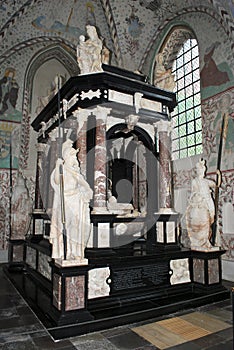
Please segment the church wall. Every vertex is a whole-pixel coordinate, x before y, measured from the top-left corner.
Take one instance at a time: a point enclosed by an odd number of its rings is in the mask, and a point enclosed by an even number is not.
[[[190,183],[194,175],[193,168],[199,158],[204,158],[207,163],[207,177],[215,180],[221,127],[221,121],[224,113],[228,113],[227,126],[223,147],[221,167],[222,175],[222,183],[219,194],[218,229],[217,242],[226,252],[223,258],[223,277],[229,279],[233,279],[231,272],[234,263],[233,242],[234,227],[233,222],[234,201],[233,197],[234,189],[233,184],[234,162],[234,140],[233,136],[234,118],[233,88],[234,84],[233,56],[232,52],[233,48],[233,38],[228,30],[223,24],[218,22],[218,15],[215,19],[204,13],[197,13],[185,14],[178,16],[175,25],[178,25],[178,19],[184,25],[188,25],[194,32],[198,41],[200,53],[201,86],[202,108],[203,138],[203,153],[199,156],[174,161],[175,208],[182,214],[182,228],[186,228],[185,217],[185,213],[190,193]],[[188,244],[186,236],[184,238],[185,244]],[[169,25],[173,27],[173,20]],[[214,51],[211,56],[212,48]]]

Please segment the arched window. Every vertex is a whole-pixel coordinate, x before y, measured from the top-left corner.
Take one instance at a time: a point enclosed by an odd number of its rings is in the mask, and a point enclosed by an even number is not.
[[[175,82],[175,87],[174,91],[177,96],[177,100],[178,104],[172,114],[172,118],[174,126],[172,137],[172,143],[173,159],[183,158],[202,153],[202,129],[201,108],[200,85],[199,54],[197,40],[190,38],[184,42],[177,55],[172,66],[172,73],[174,74]]]

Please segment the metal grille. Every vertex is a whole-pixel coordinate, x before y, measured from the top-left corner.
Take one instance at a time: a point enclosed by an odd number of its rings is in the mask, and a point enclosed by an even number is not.
[[[173,159],[183,158],[202,153],[202,131],[201,108],[200,85],[199,54],[197,42],[195,39],[189,39],[184,43],[177,56],[172,68],[172,73],[174,74],[176,86],[174,91],[176,92],[178,104],[172,114],[172,119],[174,123],[174,127],[172,135],[172,143]]]

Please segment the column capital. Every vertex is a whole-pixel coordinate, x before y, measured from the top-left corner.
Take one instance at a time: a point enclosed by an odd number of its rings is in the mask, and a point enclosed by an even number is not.
[[[42,153],[46,152],[46,150],[48,147],[48,145],[44,143],[37,143],[36,146],[37,152],[44,152]]]
[[[49,137],[51,141],[56,141],[56,140],[58,137],[58,127],[55,128],[49,133]]]
[[[105,123],[107,119],[107,117],[110,113],[112,109],[110,108],[99,106],[97,106],[94,110],[93,108],[93,112],[96,117],[97,121],[99,118],[99,120],[103,120]]]
[[[167,132],[168,134],[168,135],[172,132],[173,126],[173,125],[172,121],[164,120],[159,120],[158,122],[154,123],[154,127],[156,128],[158,132]]]
[[[127,126],[129,130],[133,130],[136,125],[138,121],[140,116],[139,115],[131,114],[126,117]]]
[[[77,108],[76,110],[72,112],[73,115],[76,119],[77,117],[78,126],[77,131],[77,135],[79,132],[82,128],[84,124],[87,120],[90,113],[90,111],[89,109]]]

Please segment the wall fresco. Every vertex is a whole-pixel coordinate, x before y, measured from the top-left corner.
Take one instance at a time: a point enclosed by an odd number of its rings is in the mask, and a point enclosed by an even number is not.
[[[217,158],[220,141],[221,128],[222,122],[222,118],[225,112],[227,114],[224,135],[222,158],[221,166],[221,170],[226,170],[234,168],[234,159],[233,155],[234,147],[234,113],[233,115],[234,107],[234,89],[230,89],[222,93],[204,101],[203,101],[202,105],[203,125],[203,146],[204,156],[207,161],[209,171],[215,171],[217,166]]]
[[[19,86],[15,78],[16,71],[15,69],[11,67],[7,67],[5,70],[4,74],[0,79],[0,120],[4,120],[20,122],[21,121],[22,113],[18,110],[16,108],[17,100],[18,98]]]
[[[11,169],[9,168],[15,169],[19,168],[18,167],[19,147],[18,146],[20,143],[20,124],[12,123],[8,122],[0,121],[0,168]]]

